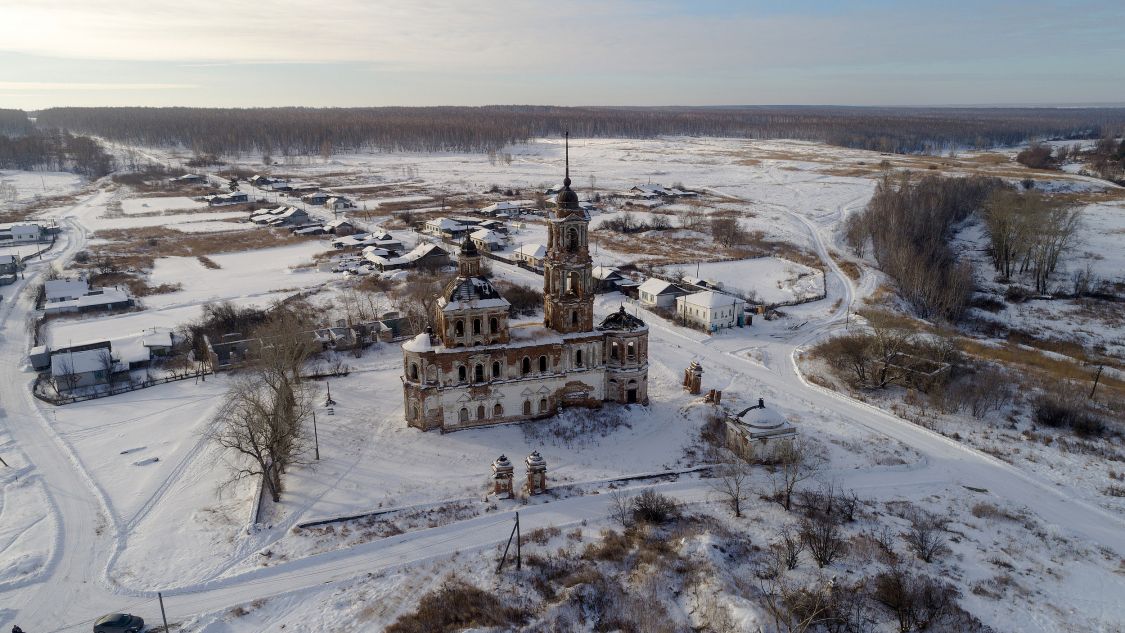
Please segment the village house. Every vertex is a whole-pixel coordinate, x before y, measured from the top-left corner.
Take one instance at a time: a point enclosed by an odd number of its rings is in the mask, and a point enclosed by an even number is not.
[[[235,191],[227,194],[216,194],[202,197],[210,206],[224,206],[236,204],[245,203],[249,201],[248,193]]]
[[[302,201],[308,204],[316,206],[321,206],[326,203],[330,196],[326,193],[321,191],[311,193],[301,196]]]
[[[544,260],[547,254],[547,248],[544,244],[532,243],[522,245],[515,250],[512,254],[512,259],[529,267],[536,269],[542,268]]]
[[[356,204],[348,198],[341,196],[334,196],[326,198],[324,205],[330,210],[336,211],[356,208]]]
[[[170,182],[174,184],[202,184],[206,182],[206,177],[198,174],[187,174],[170,179]]]
[[[44,284],[44,299],[43,310],[47,314],[128,308],[134,306],[134,301],[125,289],[118,287],[92,288],[84,278],[47,280]]]
[[[688,294],[688,291],[670,282],[653,277],[644,281],[638,288],[637,298],[643,306],[650,308],[671,308],[675,306],[677,298]]]
[[[604,266],[598,266],[593,269],[592,273],[595,283],[597,292],[612,292],[618,290],[618,284],[623,281],[628,280],[616,268]]]
[[[23,268],[22,260],[16,255],[0,255],[0,276],[8,276],[14,278],[17,273]]]
[[[106,384],[112,374],[125,369],[119,366],[120,361],[109,347],[79,351],[68,351],[51,355],[50,371],[53,384],[58,392],[72,391],[76,389]]]
[[[471,218],[455,218],[442,217],[425,221],[423,228],[423,232],[446,240],[458,241],[463,239],[467,234],[478,229],[479,220]]]
[[[711,290],[704,291],[676,298],[676,314],[685,324],[694,326],[709,332],[745,324],[745,301],[739,297]]]
[[[656,184],[641,184],[633,187],[626,192],[626,196],[635,198],[646,199],[689,197],[695,197],[695,193]]]
[[[356,234],[344,236],[332,241],[333,248],[342,249],[365,248],[372,246],[381,249],[391,251],[400,251],[404,250],[404,246],[402,242],[385,231],[380,231],[367,234]]]
[[[408,425],[421,429],[447,431],[547,417],[567,407],[601,407],[603,402],[647,403],[648,329],[644,322],[620,309],[595,326],[593,318],[594,289],[588,245],[589,215],[580,208],[568,174],[557,200],[557,209],[549,220],[544,282],[544,323],[509,326],[509,304],[489,280],[480,275],[480,252],[470,238],[463,241],[458,258],[458,277],[447,285],[439,299],[436,327],[403,344],[404,415]]]
[[[508,217],[517,216],[532,207],[517,201],[501,201],[479,209],[482,214],[493,216]]]
[[[423,243],[403,255],[396,255],[394,251],[382,251],[385,255],[380,253],[380,248],[365,252],[364,258],[381,272],[393,270],[418,268],[429,269],[441,268],[450,264],[448,252],[435,244]]]
[[[486,219],[481,221],[477,225],[479,228],[488,229],[507,236],[509,233],[509,227],[504,221],[495,219]]]
[[[44,230],[39,224],[33,223],[22,223],[18,224],[10,224],[0,225],[0,246],[6,246],[16,244],[31,243],[38,242],[44,239]]]
[[[490,229],[482,228],[469,234],[469,237],[479,250],[490,252],[502,250],[506,247],[508,241],[506,236]]]
[[[273,184],[274,180],[270,177],[265,175],[256,174],[249,179],[249,183],[254,187],[263,188],[267,187]]]
[[[324,225],[326,231],[340,237],[352,235],[357,232],[357,227],[353,222],[345,218],[341,218],[329,222]]]
[[[291,206],[280,206],[276,208],[258,213],[250,217],[250,221],[256,224],[272,226],[301,226],[310,223],[310,217],[306,211],[300,208]]]

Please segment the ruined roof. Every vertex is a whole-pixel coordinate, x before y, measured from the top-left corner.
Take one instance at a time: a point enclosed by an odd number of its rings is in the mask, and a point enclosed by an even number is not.
[[[598,325],[596,329],[601,330],[628,331],[638,330],[646,327],[646,324],[639,318],[626,312],[624,306],[621,306],[617,312],[612,313],[608,316]]]
[[[463,308],[482,307],[506,307],[510,305],[495,288],[488,279],[481,277],[458,277],[447,285],[442,296],[442,311],[449,311]]]

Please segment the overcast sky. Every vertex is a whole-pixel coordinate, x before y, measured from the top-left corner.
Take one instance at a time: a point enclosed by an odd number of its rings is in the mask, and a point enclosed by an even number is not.
[[[535,104],[582,105],[848,104],[863,105],[1032,104],[1125,104],[1125,0],[1000,2],[945,0],[760,1],[564,0],[547,1],[437,0],[221,0],[0,0],[0,107],[35,108],[66,105],[321,106]]]

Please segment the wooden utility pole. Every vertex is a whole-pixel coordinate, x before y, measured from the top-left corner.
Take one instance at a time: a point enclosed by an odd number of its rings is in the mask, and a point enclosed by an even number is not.
[[[314,441],[315,459],[318,460],[320,459],[318,438],[317,431],[317,426],[315,412],[316,411],[312,411],[312,416],[314,432]]]
[[[496,572],[498,575],[502,570],[512,543],[514,537],[516,541],[516,569],[520,571],[522,561],[521,552],[519,518],[518,511],[515,514],[515,524],[510,535],[500,562],[499,563]]]
[[[1099,383],[1100,379],[1104,366],[1099,366],[1089,397],[1092,400],[1094,397],[1096,389]]]
[[[158,596],[161,612],[164,628],[164,632],[168,633],[169,629],[167,621],[166,616],[163,600],[161,592],[158,592]]]

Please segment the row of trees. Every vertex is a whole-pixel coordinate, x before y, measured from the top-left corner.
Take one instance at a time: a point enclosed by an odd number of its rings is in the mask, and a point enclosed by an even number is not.
[[[96,141],[86,136],[77,136],[64,131],[41,131],[32,129],[23,135],[0,135],[0,168],[6,169],[29,170],[71,171],[94,178],[103,176],[114,170],[115,161]]]
[[[849,245],[861,257],[869,243],[881,269],[894,280],[899,295],[923,318],[938,317],[954,321],[963,313],[973,286],[972,274],[968,262],[959,262],[948,243],[954,225],[982,206],[989,194],[1004,185],[999,179],[980,177],[950,178],[929,175],[918,180],[908,172],[898,176],[886,175],[879,184],[865,211],[849,217],[846,228]]]
[[[1062,255],[1074,245],[1082,216],[1081,209],[1066,206],[1035,191],[1018,192],[1008,188],[1001,188],[992,192],[984,206],[984,218],[991,241],[990,253],[995,269],[1003,280],[1009,280],[1016,275],[1031,275],[1036,292],[1046,294],[1051,277],[1057,269]]]
[[[723,136],[750,138],[792,138],[888,152],[940,152],[949,148],[1020,144],[1030,138],[1096,138],[1125,129],[1125,108],[867,108],[812,106],[674,107],[645,108],[637,107],[484,106],[480,107],[282,108],[52,108],[36,113],[39,124],[73,130],[129,144],[188,147],[201,154],[257,153],[275,156],[312,155],[330,156],[333,152],[371,148],[414,151],[498,151],[507,144],[569,131],[573,136],[646,138],[664,135]]]

